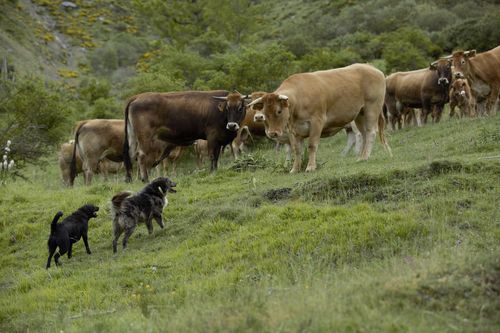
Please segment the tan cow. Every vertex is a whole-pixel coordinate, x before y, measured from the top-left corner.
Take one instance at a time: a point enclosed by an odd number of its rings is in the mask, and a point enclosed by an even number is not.
[[[488,114],[493,114],[495,110],[497,101],[500,91],[500,46],[486,52],[476,54],[476,50],[466,51],[458,51],[453,53],[451,57],[453,62],[455,78],[466,78],[468,81],[472,90],[472,93],[478,102],[483,98],[486,98],[485,103],[485,109]]]
[[[460,117],[469,116],[473,116],[475,112],[475,100],[472,95],[470,87],[466,79],[455,79],[451,86],[450,93],[450,118],[454,117],[455,113],[455,107],[459,106],[458,107],[460,111]]]
[[[61,171],[63,182],[66,186],[71,186],[71,178],[70,167],[73,154],[74,146],[74,140],[69,141],[71,142],[62,143],[58,158],[59,166]],[[82,161],[78,152],[76,152],[76,158],[75,165],[77,174],[82,172]]]
[[[76,159],[77,149],[82,161],[82,165],[84,176],[84,181],[86,185],[90,185],[93,174],[97,172],[100,161],[107,159],[114,162],[123,162],[122,152],[124,143],[124,120],[112,119],[93,119],[81,123],[77,129],[75,135],[75,144],[71,164],[70,181],[70,185],[73,185],[76,174]]]
[[[314,171],[316,167],[316,154],[321,137],[331,136],[343,129],[345,125],[354,120],[363,137],[363,145],[361,155],[361,160],[367,160],[371,153],[378,126],[380,138],[384,147],[390,152],[390,148],[385,140],[384,131],[385,121],[381,115],[385,96],[385,78],[383,73],[374,67],[366,64],[355,64],[343,68],[307,73],[296,74],[289,77],[272,93],[268,93],[249,104],[262,103],[266,133],[269,138],[280,138],[286,135],[290,140],[294,156],[294,161],[291,173],[301,171],[301,155],[303,139],[309,138],[308,150],[309,158],[306,171]]]
[[[74,140],[70,140],[70,141],[61,145],[61,149],[59,153],[59,166],[62,174],[63,182],[66,186],[70,186],[71,164],[72,157],[74,148]],[[107,159],[106,159],[99,162],[98,168],[98,172],[103,174],[106,179],[109,173],[117,173],[122,169],[123,165],[122,163],[113,162]],[[76,154],[76,174],[82,173],[82,161],[79,154],[77,149]]]

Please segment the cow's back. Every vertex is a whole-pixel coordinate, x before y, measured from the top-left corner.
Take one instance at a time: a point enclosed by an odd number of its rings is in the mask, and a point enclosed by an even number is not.
[[[485,82],[492,84],[500,85],[500,46],[499,46],[489,51],[477,54],[475,57],[470,58],[470,65],[473,70],[475,75]]]
[[[200,138],[200,133],[205,135],[207,124],[212,123],[219,123],[213,119],[221,116],[217,107],[220,102],[212,98],[215,96],[226,96],[228,92],[221,90],[216,91],[198,92],[194,91],[165,93],[146,93],[135,96],[133,101],[129,104],[129,119],[134,132],[140,141],[149,140],[152,138],[157,137],[164,141],[176,144],[183,145],[191,143],[195,140]],[[226,125],[221,123],[219,127],[223,128]],[[207,137],[201,137],[203,140]]]
[[[383,104],[385,93],[385,78],[382,72],[370,65],[362,64],[354,64],[346,67],[318,72],[296,74],[285,80],[275,93],[291,96],[291,118],[303,119],[320,114],[327,118],[327,126],[343,126],[353,120],[363,106],[376,100]]]
[[[431,71],[428,69],[421,69],[419,70],[404,72],[397,72],[390,75],[386,78],[387,94],[389,94],[402,103],[406,105],[421,105],[421,94],[423,85]]]
[[[85,154],[97,154],[96,158],[106,157],[113,161],[118,162],[122,162],[122,149],[124,142],[124,120],[118,119],[92,119],[84,123],[79,130],[79,145]]]

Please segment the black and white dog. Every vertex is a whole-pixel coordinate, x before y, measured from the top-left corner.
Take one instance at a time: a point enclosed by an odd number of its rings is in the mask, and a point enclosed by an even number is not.
[[[48,241],[49,256],[48,257],[46,268],[50,267],[51,260],[53,255],[56,265],[60,265],[59,257],[67,252],[70,259],[72,255],[72,245],[83,238],[87,253],[91,254],[88,242],[87,234],[88,232],[88,219],[97,217],[96,213],[99,209],[99,207],[89,204],[88,204],[81,207],[71,215],[67,217],[60,224],[56,223],[63,214],[60,210],[55,216],[51,224],[51,232]],[[59,248],[59,252],[55,253],[58,246]]]
[[[168,203],[166,196],[167,192],[176,193],[175,189],[176,183],[167,178],[161,177],[154,180],[135,195],[127,191],[116,194],[112,199],[111,211],[113,222],[114,237],[113,244],[113,252],[117,253],[117,243],[120,236],[124,231],[123,246],[125,250],[129,238],[138,224],[144,221],[148,229],[149,234],[152,234],[153,230],[152,220],[155,219],[162,229],[164,226],[162,216],[163,209]]]

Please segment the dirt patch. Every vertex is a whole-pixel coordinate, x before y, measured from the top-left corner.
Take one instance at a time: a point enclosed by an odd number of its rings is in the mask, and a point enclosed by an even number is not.
[[[266,192],[264,195],[265,198],[273,202],[276,202],[284,200],[291,198],[292,194],[292,188],[284,188],[272,189]]]

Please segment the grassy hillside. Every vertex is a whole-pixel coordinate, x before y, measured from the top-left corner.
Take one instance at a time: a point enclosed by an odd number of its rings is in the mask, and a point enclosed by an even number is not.
[[[497,332],[500,327],[500,230],[499,226],[500,117],[445,121],[440,124],[388,133],[394,157],[390,159],[378,143],[371,158],[367,163],[356,162],[354,156],[339,157],[345,140],[343,135],[321,141],[318,157],[321,168],[315,173],[289,175],[282,155],[276,156],[271,146],[264,143],[244,162],[234,163],[225,155],[220,171],[212,175],[205,171],[194,172],[194,163],[187,153],[177,176],[178,193],[169,195],[170,204],[164,212],[167,227],[162,231],[155,225],[154,237],[148,236],[145,226],[139,226],[131,238],[128,249],[113,256],[109,200],[114,193],[126,189],[139,190],[142,183],[124,184],[121,175],[109,183],[99,180],[89,187],[79,184],[70,190],[61,186],[54,156],[46,169],[34,168],[26,173],[30,182],[17,181],[1,188],[0,195],[0,331],[129,332],[246,332],[367,332]],[[89,240],[93,255],[86,255],[82,241],[75,245],[73,259],[62,258],[63,266],[46,270],[47,249],[46,244],[51,219],[59,209],[68,214],[87,202],[101,206],[99,217],[90,222]],[[255,170],[235,171],[251,164]]]

